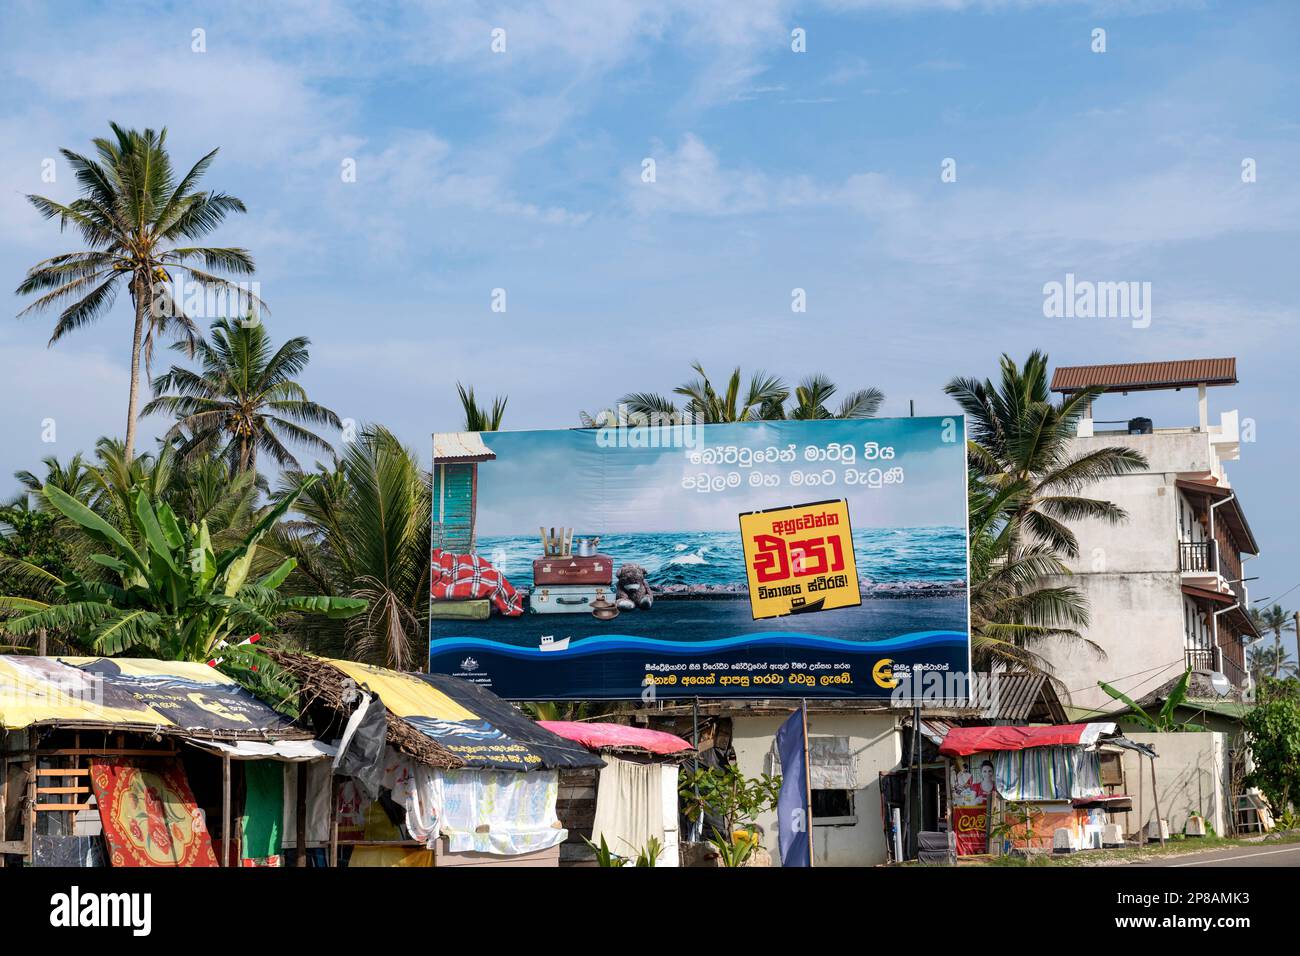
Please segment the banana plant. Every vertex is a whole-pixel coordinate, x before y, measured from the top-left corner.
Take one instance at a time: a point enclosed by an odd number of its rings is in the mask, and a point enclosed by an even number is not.
[[[17,614],[0,625],[1,630],[22,637],[43,628],[60,631],[95,653],[106,656],[143,654],[169,660],[206,662],[224,655],[235,670],[258,670],[247,651],[236,650],[241,635],[274,631],[276,616],[294,612],[346,619],[366,609],[366,600],[327,596],[288,596],[276,591],[297,564],[291,557],[259,579],[250,575],[260,541],[317,478],[307,478],[296,493],[283,497],[235,546],[215,551],[206,521],[182,526],[166,502],[155,502],[141,487],[131,491],[131,525],[136,545],[81,501],[47,483],[41,491],[52,506],[77,525],[103,550],[89,558],[108,572],[98,579],[74,573],[52,582],[53,600],[47,603],[26,598],[0,598],[0,609]]]
[[[1113,698],[1128,706],[1131,710],[1126,716],[1145,730],[1153,733],[1176,732],[1204,732],[1207,728],[1199,724],[1179,721],[1177,717],[1177,711],[1187,696],[1192,671],[1189,667],[1169,693],[1160,711],[1156,713],[1149,713],[1130,697],[1104,681],[1098,681],[1099,687]]]

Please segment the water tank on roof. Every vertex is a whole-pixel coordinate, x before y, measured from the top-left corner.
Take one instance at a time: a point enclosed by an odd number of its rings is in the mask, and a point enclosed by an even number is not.
[[[1147,435],[1152,434],[1153,430],[1152,419],[1144,417],[1137,417],[1129,420],[1128,425],[1128,433],[1131,435]]]

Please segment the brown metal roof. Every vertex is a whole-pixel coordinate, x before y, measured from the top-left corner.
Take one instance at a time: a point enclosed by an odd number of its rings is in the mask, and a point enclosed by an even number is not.
[[[1051,385],[1051,391],[1066,393],[1099,386],[1107,392],[1121,392],[1189,387],[1201,384],[1212,385],[1230,385],[1238,383],[1235,357],[1136,363],[1059,367],[1055,369]]]

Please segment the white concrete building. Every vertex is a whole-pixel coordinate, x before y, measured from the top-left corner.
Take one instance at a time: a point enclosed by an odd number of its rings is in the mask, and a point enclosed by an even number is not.
[[[1079,543],[1079,557],[1069,563],[1074,576],[1067,582],[1080,590],[1090,607],[1090,623],[1082,633],[1105,653],[1100,657],[1072,643],[1056,643],[1045,655],[1064,684],[1076,718],[1088,710],[1112,711],[1116,703],[1096,685],[1102,679],[1136,699],[1182,673],[1186,667],[1225,675],[1233,697],[1250,692],[1244,645],[1258,637],[1251,622],[1243,562],[1260,551],[1225,466],[1240,457],[1239,412],[1223,411],[1213,422],[1209,413],[1208,388],[1236,384],[1235,358],[1057,368],[1051,389],[1063,395],[1096,385],[1107,391],[1081,423],[1070,452],[1078,455],[1107,446],[1127,446],[1142,452],[1149,465],[1144,472],[1110,478],[1089,486],[1083,494],[1115,502],[1130,515],[1119,527],[1092,520],[1071,525]],[[1155,428],[1144,416],[1121,422],[1097,420],[1141,411],[1134,398],[1125,405],[1117,396],[1156,390],[1188,390],[1188,419],[1192,393],[1196,395],[1195,423]]]

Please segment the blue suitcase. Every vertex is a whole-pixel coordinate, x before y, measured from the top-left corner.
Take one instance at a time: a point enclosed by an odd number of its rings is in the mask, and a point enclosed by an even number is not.
[[[591,605],[603,594],[606,601],[613,604],[615,596],[615,590],[611,585],[552,585],[534,586],[529,595],[529,609],[531,613],[550,614],[575,613],[591,614]]]

